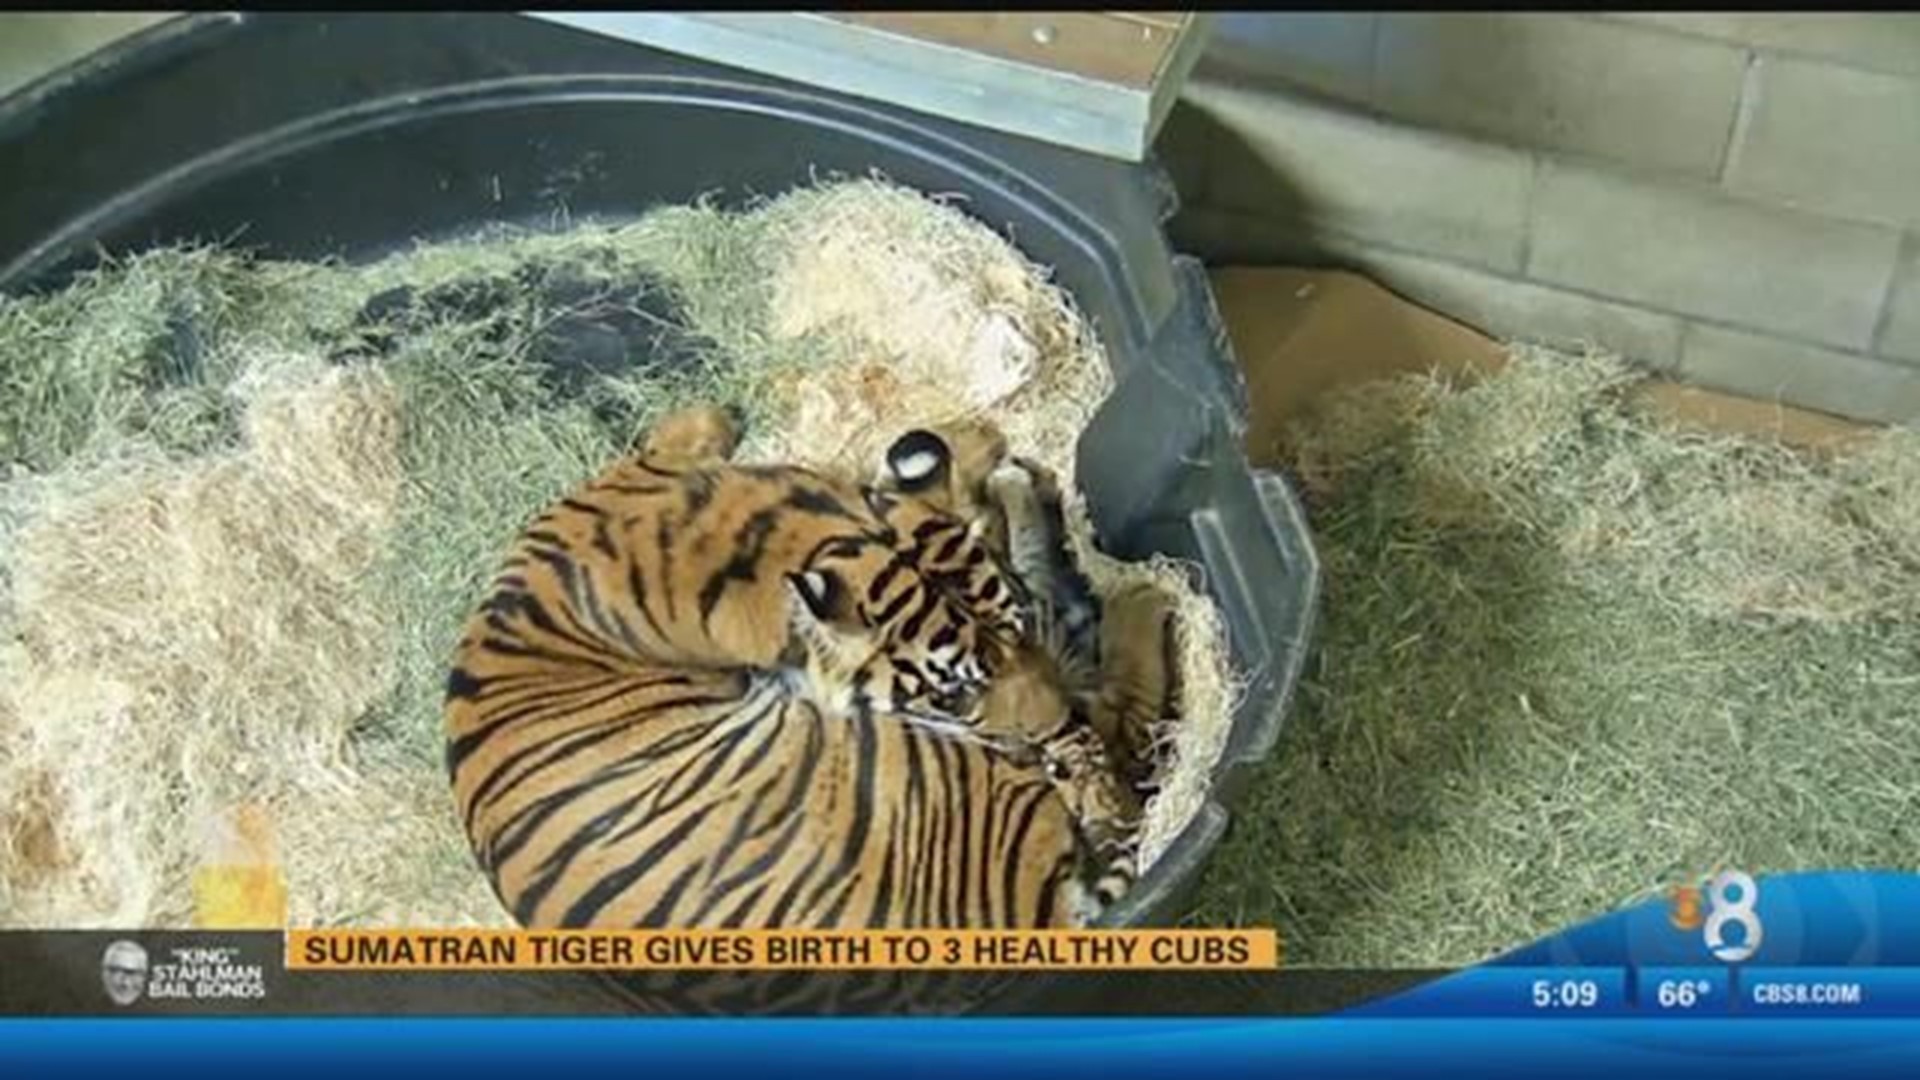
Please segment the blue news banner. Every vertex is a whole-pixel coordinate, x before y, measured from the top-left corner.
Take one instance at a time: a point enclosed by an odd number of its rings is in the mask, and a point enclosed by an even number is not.
[[[1358,1075],[1590,1076],[1711,1075],[1721,1063],[1741,1076],[1920,1076],[1920,876],[1852,873],[1716,879],[1704,889],[1608,915],[1485,964],[1324,1018],[680,1020],[538,1018],[382,1019],[101,1018],[0,1020],[0,1078],[149,1075],[191,1067],[196,1075],[271,1072],[279,1080],[301,1075],[357,1077],[435,1065],[467,1077],[557,1075],[619,1069],[621,1075],[784,1076],[829,1073],[839,1078],[1045,1075],[1260,1077]]]
[[[1755,879],[1735,873],[1722,875],[1702,888],[1619,911],[1479,966],[1344,1012],[1351,1017],[1762,1018],[1920,1019],[1920,876],[1876,873],[1810,873]]]
[[[1500,965],[1470,970],[1404,994],[1349,1010],[1344,1016],[1420,1018],[1459,1017],[1601,1017],[1726,1018],[1735,1016],[1920,1019],[1920,967],[1770,967],[1735,970],[1708,967],[1592,968],[1539,968]]]

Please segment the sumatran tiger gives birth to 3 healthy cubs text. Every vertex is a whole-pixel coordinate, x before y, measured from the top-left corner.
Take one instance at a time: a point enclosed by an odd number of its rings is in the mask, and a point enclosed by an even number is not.
[[[515,919],[532,928],[1033,928],[1085,926],[1129,886],[1151,723],[1173,714],[1172,606],[1157,588],[1131,587],[1100,605],[1071,559],[1056,481],[1039,465],[1011,456],[999,431],[978,422],[911,431],[893,442],[871,484],[795,466],[733,463],[740,427],[727,411],[699,406],[667,415],[629,453],[536,518],[519,537],[457,648],[446,695],[447,759],[459,813],[479,862]]]

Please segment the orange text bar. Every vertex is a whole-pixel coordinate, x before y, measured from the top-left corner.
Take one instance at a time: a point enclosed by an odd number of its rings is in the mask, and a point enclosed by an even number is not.
[[[287,966],[292,969],[323,970],[1112,970],[1141,969],[1222,970],[1272,969],[1279,965],[1280,947],[1274,930],[812,931],[751,930],[747,931],[501,931],[463,930],[288,930]]]

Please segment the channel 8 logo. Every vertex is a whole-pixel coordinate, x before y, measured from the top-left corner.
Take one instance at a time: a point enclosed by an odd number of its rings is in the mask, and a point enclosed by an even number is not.
[[[1748,873],[1729,870],[1714,876],[1706,892],[1706,910],[1702,918],[1699,888],[1687,887],[1674,890],[1669,915],[1670,922],[1681,931],[1702,930],[1705,944],[1716,958],[1726,963],[1737,963],[1753,957],[1763,939],[1763,926],[1755,908],[1758,898],[1757,884]],[[1737,927],[1738,933],[1729,936],[1729,927]]]

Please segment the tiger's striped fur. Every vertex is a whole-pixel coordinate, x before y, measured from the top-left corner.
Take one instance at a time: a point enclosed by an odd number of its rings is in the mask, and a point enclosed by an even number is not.
[[[1172,598],[1146,583],[1129,586],[1108,602],[1115,608],[1113,633],[1102,634],[1102,604],[1073,560],[1057,478],[1035,461],[1011,456],[999,431],[974,421],[906,433],[890,448],[879,483],[917,496],[970,521],[1006,556],[1010,569],[1032,595],[1036,637],[1043,643],[1042,651],[1068,668],[1066,682],[1082,688],[1080,705],[1107,746],[1115,767],[1131,785],[1144,791],[1152,786],[1156,726],[1176,714],[1179,691]],[[1000,716],[1030,722],[1047,714],[1015,709]],[[1017,733],[1033,741],[1051,736],[1051,729]]]
[[[627,456],[538,517],[525,532],[472,629],[480,633],[515,609],[534,619],[553,619],[550,646],[577,661],[726,669],[795,667],[807,671],[814,691],[834,710],[868,709],[935,720],[969,720],[993,672],[1016,661],[1030,620],[1028,597],[983,539],[983,526],[958,519],[927,504],[798,467],[729,464],[737,436],[732,419],[715,409],[693,409],[672,415],[656,427],[639,453]],[[538,603],[529,583],[536,573],[549,577],[554,603]]]
[[[1025,589],[1003,573],[980,528],[922,501],[796,469],[725,465],[736,435],[725,416],[695,409],[656,427],[645,447],[557,505],[527,529],[490,596],[468,623],[447,688],[448,763],[460,812],[480,863],[519,922],[543,926],[1074,926],[1095,917],[1103,900],[1093,888],[1116,843],[1096,823],[1138,815],[1092,730],[1026,643]],[[1051,716],[1054,735],[1034,748],[901,719],[980,724],[1000,716]]]

